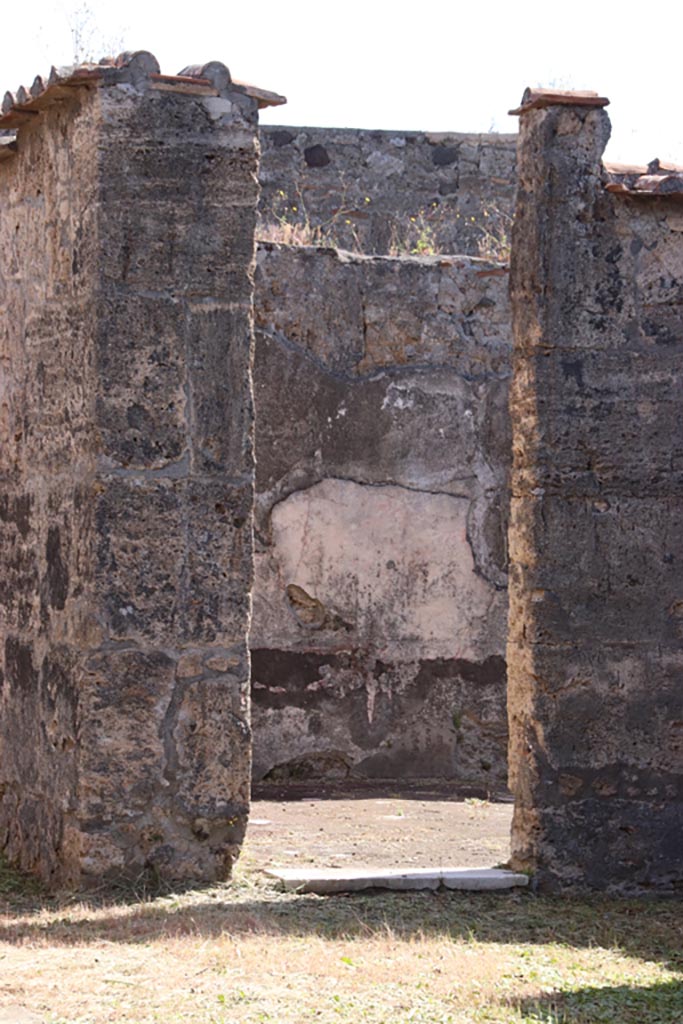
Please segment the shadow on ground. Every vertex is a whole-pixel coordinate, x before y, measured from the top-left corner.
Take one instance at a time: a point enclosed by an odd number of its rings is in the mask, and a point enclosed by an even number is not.
[[[683,919],[678,901],[611,900],[604,898],[571,898],[538,896],[531,893],[382,892],[324,897],[280,893],[273,884],[248,876],[229,885],[166,894],[152,898],[138,890],[119,889],[52,899],[35,892],[0,892],[0,942],[12,944],[34,943],[70,946],[102,941],[132,943],[189,935],[210,938],[222,935],[289,935],[351,940],[389,932],[399,941],[438,936],[500,944],[560,944],[579,949],[595,947],[615,948],[646,961],[658,962],[674,970],[683,970]],[[572,1018],[573,1004],[562,1005],[563,1016],[547,1020],[583,1021],[580,1005]],[[668,998],[669,987],[661,987],[661,998]],[[596,1000],[603,997],[596,989]],[[654,989],[652,999],[660,997]]]
[[[290,781],[283,783],[262,780],[252,784],[252,801],[257,802],[263,800],[293,802],[305,800],[340,800],[376,798],[428,801],[462,801],[470,798],[487,800],[496,803],[513,804],[513,795],[507,790],[480,786],[457,784],[451,781],[437,780],[428,781],[359,779],[352,778],[338,781],[315,780],[311,782],[305,781]]]
[[[683,1021],[683,983],[676,981],[667,981],[648,986],[587,987],[571,992],[551,993],[539,999],[523,1001],[520,1006],[524,1020],[530,1024],[665,1024]]]

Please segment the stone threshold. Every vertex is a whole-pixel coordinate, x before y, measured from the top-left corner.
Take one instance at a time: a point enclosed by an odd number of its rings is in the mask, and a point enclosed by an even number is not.
[[[18,1004],[10,1004],[0,1008],[0,1024],[44,1024],[44,1018]]]
[[[386,869],[369,867],[360,869],[290,868],[274,868],[266,870],[265,874],[281,882],[285,891],[296,891],[321,895],[357,891],[368,889],[415,890],[446,888],[451,890],[478,891],[508,890],[517,887],[526,887],[530,881],[527,875],[503,869],[461,868],[449,868],[437,867],[414,869],[392,868]]]

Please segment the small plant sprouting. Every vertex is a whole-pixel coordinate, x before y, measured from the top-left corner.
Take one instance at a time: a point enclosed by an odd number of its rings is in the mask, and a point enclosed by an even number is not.
[[[485,201],[478,216],[461,213],[435,199],[413,213],[392,216],[386,253],[391,256],[434,256],[458,250],[452,243],[452,221],[462,221],[465,227],[466,252],[476,247],[476,254],[481,258],[500,263],[509,263],[513,216],[493,201]],[[368,216],[348,203],[348,186],[341,180],[338,204],[328,218],[315,223],[300,188],[293,197],[279,190],[268,211],[260,216],[256,234],[259,241],[295,246],[326,246],[358,253],[366,251],[356,218]],[[373,200],[365,195],[362,205],[367,209]],[[451,238],[450,244],[442,241]]]
[[[482,211],[482,219],[476,224],[481,233],[478,243],[478,253],[480,257],[502,263],[509,263],[511,250],[511,232],[513,220],[513,216],[500,208],[494,201],[485,205]]]
[[[445,251],[439,241],[439,229],[449,215],[436,200],[427,207],[423,207],[414,214],[409,215],[406,221],[395,219],[392,226],[388,252],[390,256],[412,255],[427,256],[438,255]]]
[[[319,224],[314,224],[309,213],[304,196],[299,188],[296,192],[296,197],[293,201],[283,190],[279,190],[268,214],[260,218],[256,233],[258,240],[296,246],[324,246],[349,249],[355,252],[362,252],[362,246],[355,223],[352,218],[354,211],[346,206],[346,187],[343,182],[339,206],[328,219]],[[365,197],[365,204],[371,203],[370,197]]]

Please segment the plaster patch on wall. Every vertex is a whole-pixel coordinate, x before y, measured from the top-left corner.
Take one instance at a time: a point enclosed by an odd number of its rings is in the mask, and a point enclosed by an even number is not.
[[[478,658],[482,647],[497,648],[486,641],[494,590],[476,574],[467,535],[468,500],[447,495],[418,492],[395,486],[369,486],[346,480],[329,479],[290,496],[275,507],[272,514],[272,551],[261,557],[254,597],[253,646],[262,643],[262,634],[272,646],[275,621],[280,643],[298,629],[285,602],[284,588],[289,585],[300,587],[347,623],[353,624],[354,642],[369,645],[380,655],[409,649],[411,658],[432,657]]]

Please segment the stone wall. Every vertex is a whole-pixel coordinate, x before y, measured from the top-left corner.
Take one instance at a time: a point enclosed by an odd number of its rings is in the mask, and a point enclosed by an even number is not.
[[[78,800],[79,640],[90,633],[89,611],[92,571],[83,569],[91,561],[91,516],[86,512],[94,459],[90,404],[94,375],[91,328],[94,315],[97,256],[95,214],[98,180],[96,161],[88,158],[98,119],[97,103],[91,90],[73,88],[61,103],[43,114],[40,126],[22,131],[20,151],[0,165],[0,350],[2,361],[2,403],[0,409],[0,518],[2,569],[0,576],[1,675],[0,700],[0,850],[26,868],[38,866],[46,880],[60,873],[62,860],[71,860]]]
[[[469,254],[498,256],[506,249],[514,200],[516,135],[402,132],[268,126],[260,129],[262,157],[259,236],[282,241],[321,241],[368,253],[444,252]],[[300,232],[299,237],[283,237],[282,229],[304,224],[322,232],[317,238],[310,230]],[[281,222],[275,236],[271,228]]]
[[[230,84],[227,69],[216,64],[184,78],[162,77],[152,55],[141,53],[112,65],[74,69],[4,103],[0,127],[19,127],[13,154],[0,163],[0,345],[3,367],[0,429],[2,560],[0,603],[2,670],[0,693],[0,851],[54,884],[149,868],[171,877],[224,878],[238,849],[248,810],[251,741],[248,720],[248,629],[253,495],[251,360],[254,222],[257,197],[256,99]]]
[[[632,188],[608,183],[600,161],[611,128],[599,100],[545,104],[530,97],[522,111],[519,156],[519,195],[513,247],[512,284],[515,348],[512,405],[514,465],[512,476],[510,634],[508,648],[512,786],[516,801],[513,831],[514,865],[534,869],[545,887],[584,885],[626,892],[677,891],[683,883],[683,651],[681,647],[683,596],[683,452],[679,420],[683,399],[683,178],[641,178]]]
[[[292,248],[260,244],[257,257],[255,390],[257,447],[256,558],[252,631],[254,779],[371,778],[447,778],[502,789],[506,776],[505,662],[507,477],[510,445],[507,404],[511,341],[506,268],[466,257],[393,258],[353,256],[330,249]]]
[[[679,423],[683,384],[683,173],[654,164],[608,177],[600,161],[610,128],[600,98],[530,94],[523,106],[511,288],[514,327],[510,619],[506,630],[510,337],[506,266],[466,256],[354,256],[334,248],[259,245],[253,354],[254,232],[258,207],[256,107],[279,97],[233,83],[218,63],[163,77],[152,54],[65,71],[2,100],[0,142],[0,853],[55,885],[150,869],[169,877],[208,880],[227,876],[245,831],[251,771],[248,631],[253,580],[252,670],[255,778],[272,780],[442,778],[495,790],[505,781],[507,640],[514,867],[534,869],[542,886],[674,892],[683,884],[682,628],[683,460]],[[302,221],[372,249],[390,249],[405,218],[434,247],[476,250],[487,208],[510,209],[512,139],[268,128],[265,133],[263,220],[282,198]],[[254,404],[258,463],[254,489]]]

